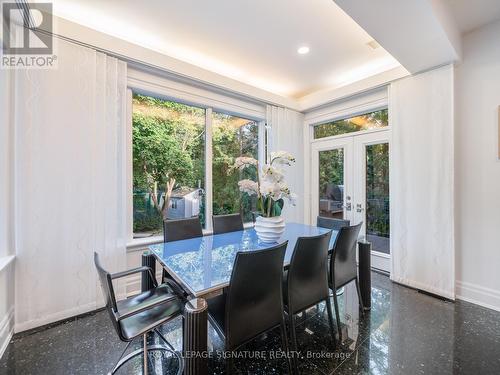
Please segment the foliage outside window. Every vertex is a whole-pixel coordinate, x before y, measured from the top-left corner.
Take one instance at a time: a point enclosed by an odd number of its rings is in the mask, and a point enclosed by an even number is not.
[[[334,150],[320,151],[319,156],[319,215],[325,217],[331,217],[339,219],[343,219],[343,200],[344,178],[344,148],[332,149]]]
[[[389,143],[380,144],[370,145],[366,147],[366,203],[366,220],[367,222],[366,231],[368,235],[372,235],[389,238],[390,234],[390,222],[389,217],[390,213],[389,190]]]
[[[213,191],[213,215],[229,214],[241,212],[245,222],[252,221],[252,212],[256,210],[256,197],[240,193],[237,182],[242,179],[250,179],[255,180],[256,171],[249,169],[239,170],[232,167],[236,158],[243,155],[258,159],[258,122],[222,113],[213,112],[212,131],[213,163],[212,167]]]
[[[314,126],[314,139],[316,139],[350,133],[364,130],[368,130],[382,128],[388,126],[388,110],[385,109],[380,110],[357,116],[345,119],[330,122]]]
[[[168,210],[168,219],[172,219],[199,216],[203,223],[204,219],[205,149],[205,110],[195,107],[142,95],[134,94],[133,99],[133,213],[134,217],[133,226],[134,236],[141,236],[157,234],[161,233],[163,218],[155,206],[155,199],[161,204],[165,198],[164,196],[166,184],[172,179],[176,179]]]
[[[173,219],[199,216],[204,227],[207,221],[205,216],[205,169],[206,116],[204,109],[143,95],[133,94],[133,226],[134,238],[161,234],[163,217],[155,205],[155,199],[159,206],[164,202],[167,183],[175,179],[165,219]],[[221,113],[214,113],[212,124],[212,174],[213,214],[221,214],[242,212],[246,221],[250,220],[255,204],[252,199],[241,195],[237,184],[239,179],[252,177],[230,168],[236,157],[243,155],[257,157],[258,143],[258,124],[253,121]]]

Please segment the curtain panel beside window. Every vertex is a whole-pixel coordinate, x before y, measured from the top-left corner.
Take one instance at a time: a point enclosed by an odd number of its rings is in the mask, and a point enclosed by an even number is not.
[[[113,272],[125,268],[126,252],[126,99],[127,69],[125,63],[94,50],[56,39],[59,65],[54,70],[16,70],[15,124],[16,186],[16,331],[20,331],[92,310],[103,305],[92,255],[95,250],[100,253],[107,268]]]
[[[289,152],[295,157],[296,161],[291,167],[287,167],[284,171],[286,180],[290,188],[291,192],[297,194],[297,199],[296,206],[292,206],[286,201],[283,216],[287,222],[293,222],[304,223],[304,191],[304,183],[306,183],[304,173],[304,114],[286,108],[267,105],[266,118],[268,141],[268,148],[269,152],[279,151],[283,150]]]
[[[455,299],[454,199],[454,141],[453,90],[453,66],[448,66],[394,82],[390,88],[389,113],[392,130],[391,157],[391,214],[392,268],[391,279],[399,283],[430,292],[451,299]]]

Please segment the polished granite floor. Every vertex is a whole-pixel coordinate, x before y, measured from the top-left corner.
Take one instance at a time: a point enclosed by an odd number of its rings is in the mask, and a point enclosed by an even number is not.
[[[298,336],[300,354],[299,367],[300,374],[478,374],[500,374],[500,313],[460,301],[454,303],[446,302],[390,282],[387,277],[373,272],[372,287],[372,311],[360,317],[354,286],[348,286],[341,298],[341,317],[344,341],[335,350],[329,335],[326,312],[323,305],[310,310],[299,319]],[[100,311],[93,314],[71,320],[39,331],[15,335],[0,361],[0,374],[105,374],[111,368],[125,345],[118,340],[105,311]],[[235,374],[286,374],[286,362],[279,358],[274,358],[280,349],[279,330],[260,337],[242,349],[244,355],[250,357],[259,354],[262,358],[244,358],[235,360]],[[222,342],[210,327],[209,345],[213,355],[209,362],[210,374],[223,374],[225,366],[220,356],[223,350]],[[172,357],[151,356],[150,374],[174,374],[177,364]],[[179,350],[182,344],[181,319],[162,327],[166,337]],[[142,361],[140,357],[119,370],[119,374],[141,374]]]

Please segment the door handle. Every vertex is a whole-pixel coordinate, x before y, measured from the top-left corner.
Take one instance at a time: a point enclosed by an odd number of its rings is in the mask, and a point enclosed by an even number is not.
[[[364,210],[362,206],[362,204],[358,204],[360,203],[356,204],[356,210],[358,213],[363,211]]]

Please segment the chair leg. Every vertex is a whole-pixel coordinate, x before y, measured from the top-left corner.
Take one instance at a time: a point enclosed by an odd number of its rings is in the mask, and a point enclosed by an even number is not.
[[[336,294],[336,290],[337,289],[333,288],[334,294],[333,292],[334,305],[336,318],[338,331],[339,335],[339,341],[342,342],[342,333],[341,328],[340,315],[338,305],[338,298]]]
[[[112,375],[116,373],[116,371],[120,368],[131,359],[144,354],[144,348],[140,348],[130,353],[124,357],[119,359],[112,371],[107,374]],[[175,356],[179,362],[179,369],[177,373],[178,375],[182,373],[184,367],[184,363],[182,358],[179,354],[164,346],[158,345],[148,345],[146,351],[152,351],[156,350],[168,352]],[[126,350],[130,344],[128,344]],[[122,354],[125,353],[126,349]]]
[[[161,333],[159,329],[157,328],[153,329],[164,342],[172,351],[175,351],[175,349],[166,339]]]
[[[298,358],[295,357],[298,351],[298,346],[297,342],[296,333],[295,319],[293,314],[289,312],[290,331],[293,349],[294,353],[293,354],[293,368],[297,370],[296,372],[299,372],[298,371]]]
[[[334,345],[334,349],[336,346],[336,341],[334,329],[333,316],[331,302],[329,296],[326,300],[327,309],[328,315],[329,324],[332,338]]]
[[[281,335],[282,343],[283,350],[284,350],[287,356],[287,365],[289,373],[290,374],[294,374],[293,369],[290,357],[289,356],[289,348],[285,322],[284,317],[280,326]]]
[[[226,358],[226,374],[233,374],[234,362],[233,357],[233,353],[232,350],[229,354],[229,357]]]
[[[294,351],[298,351],[298,348],[296,336],[296,331],[294,315],[293,314],[289,314],[290,332],[292,343],[293,349]]]
[[[357,291],[359,302],[360,307],[362,312],[363,317],[364,315],[364,307],[361,295],[359,283],[358,278],[356,278],[355,281]]]
[[[143,374],[146,375],[148,374],[148,359],[147,340],[147,334],[146,332],[143,336],[143,351],[144,351],[143,355],[144,359],[143,368]]]
[[[126,346],[125,348],[122,352],[111,372],[107,373],[110,374],[114,374],[114,373],[118,368],[118,364],[120,364],[122,358],[125,353],[132,343],[134,341],[129,341]]]

